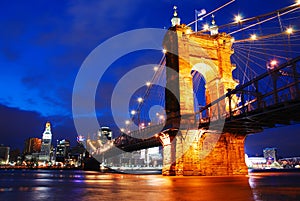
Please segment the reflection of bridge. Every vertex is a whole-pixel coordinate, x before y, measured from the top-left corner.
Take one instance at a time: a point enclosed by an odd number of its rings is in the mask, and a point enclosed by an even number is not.
[[[166,80],[165,100],[166,120],[163,124],[154,125],[134,131],[129,134],[123,133],[115,139],[94,150],[94,155],[110,156],[123,151],[127,152],[159,146],[164,146],[164,160],[163,175],[210,175],[243,174],[247,171],[244,162],[244,139],[247,134],[260,132],[267,128],[271,128],[280,125],[289,125],[300,121],[300,109],[299,62],[300,58],[297,51],[289,51],[289,53],[296,52],[293,59],[288,59],[280,65],[275,64],[265,72],[239,84],[233,79],[232,72],[235,67],[231,64],[232,44],[232,37],[224,33],[218,33],[218,27],[214,24],[210,27],[211,34],[192,33],[189,27],[179,24],[179,18],[175,14],[172,20],[173,26],[166,35],[164,43],[165,50]],[[199,111],[194,112],[193,80],[191,76],[191,71],[196,71],[204,77],[205,83],[206,105],[201,107]],[[298,7],[283,8],[281,12],[287,12]],[[246,67],[250,67],[247,61]],[[277,11],[278,16],[281,10]],[[241,40],[243,44],[246,40]]]

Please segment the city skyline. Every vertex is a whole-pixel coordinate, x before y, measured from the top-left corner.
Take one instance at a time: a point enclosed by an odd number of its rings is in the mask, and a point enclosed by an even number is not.
[[[162,1],[158,4],[151,1],[128,1],[116,2],[108,1],[70,2],[66,1],[48,2],[26,2],[20,1],[2,2],[0,23],[3,29],[0,33],[1,48],[0,57],[1,66],[0,107],[1,119],[0,130],[1,134],[0,143],[15,148],[22,148],[25,138],[42,136],[45,122],[49,121],[53,123],[53,140],[67,138],[75,142],[77,135],[73,122],[71,109],[73,84],[79,69],[83,61],[92,50],[107,39],[120,33],[134,29],[151,27],[160,28],[167,28],[171,26],[170,20],[173,13],[173,6],[176,5],[182,22],[186,24],[194,20],[194,11],[204,9],[210,11],[227,2],[227,0],[221,1],[207,1],[201,2],[189,1],[185,2],[179,1]],[[299,155],[297,144],[300,138],[297,134],[300,127],[298,124],[292,126],[266,130],[261,134],[255,134],[248,137],[246,141],[246,152],[251,154],[260,153],[264,147],[274,146],[278,147],[278,152],[285,156],[294,156]],[[233,21],[234,15],[239,13],[246,17],[250,17],[272,11],[292,4],[296,1],[291,0],[286,2],[260,1],[243,2],[236,0],[233,4],[217,12],[215,18],[217,24],[223,24]],[[122,60],[112,66],[110,78],[102,80],[102,84],[106,86],[102,93],[97,94],[97,103],[98,119],[102,125],[110,126],[114,124],[109,109],[110,97],[101,94],[110,94],[116,82],[126,71],[130,70],[132,63]],[[134,62],[135,66],[144,62],[157,62],[159,57],[140,59]]]

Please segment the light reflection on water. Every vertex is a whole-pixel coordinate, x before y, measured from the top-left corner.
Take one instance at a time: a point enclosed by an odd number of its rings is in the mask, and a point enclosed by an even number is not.
[[[255,201],[293,201],[300,200],[300,173],[252,173],[247,176],[202,177],[166,177],[159,175],[138,175],[116,174],[102,174],[97,172],[85,171],[79,171],[35,170],[0,170],[0,200],[57,200],[70,201],[83,200],[87,201],[100,200],[158,200],[162,201],[177,200],[195,200],[212,201],[216,200],[229,201],[246,201],[250,200]]]

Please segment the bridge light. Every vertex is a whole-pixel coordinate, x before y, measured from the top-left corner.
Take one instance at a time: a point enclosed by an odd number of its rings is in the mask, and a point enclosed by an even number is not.
[[[131,110],[131,115],[135,115],[136,113],[136,111],[135,110]]]
[[[158,66],[156,66],[152,69],[155,71],[158,71],[159,67],[158,69]]]
[[[147,81],[149,82],[146,82],[146,86],[148,87],[151,86],[151,82]]]
[[[136,100],[140,103],[143,102],[143,98],[140,97]]]
[[[204,24],[203,27],[203,31],[208,31],[209,29],[209,25],[208,24]]]
[[[126,125],[129,125],[130,123],[129,119],[128,121],[127,119],[125,122]]]
[[[231,39],[231,43],[234,43],[235,42],[235,38],[233,36]]]
[[[242,20],[242,16],[238,14],[238,15],[235,16],[234,20],[236,23],[240,23]]]
[[[252,34],[250,37],[251,40],[257,40],[257,35],[256,34]]]
[[[121,132],[125,132],[125,129],[123,128],[120,129]]]
[[[296,0],[296,5],[300,5],[300,0]]]
[[[160,115],[159,118],[160,120],[164,120],[164,115]]]
[[[286,33],[288,34],[292,34],[293,33],[293,29],[294,28],[290,27],[286,29]]]
[[[167,53],[167,50],[165,48],[161,51],[165,54]]]
[[[271,60],[270,65],[272,66],[276,66],[278,63],[275,59],[273,60]]]
[[[275,68],[278,64],[278,61],[274,59],[272,60],[267,64],[267,68],[271,70]]]
[[[185,33],[186,34],[191,34],[192,33],[191,29],[187,29]]]

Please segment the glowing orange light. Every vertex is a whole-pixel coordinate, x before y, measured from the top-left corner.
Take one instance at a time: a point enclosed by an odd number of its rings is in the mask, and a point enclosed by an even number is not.
[[[293,32],[293,28],[290,27],[286,29],[286,33],[288,34],[292,34]]]
[[[251,40],[257,40],[257,35],[256,34],[252,34],[250,37]]]
[[[191,29],[187,29],[185,33],[187,34],[191,34]]]

